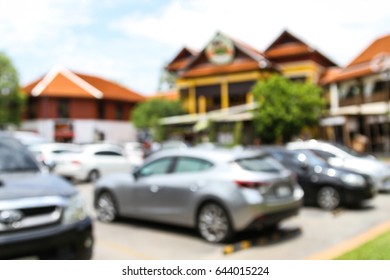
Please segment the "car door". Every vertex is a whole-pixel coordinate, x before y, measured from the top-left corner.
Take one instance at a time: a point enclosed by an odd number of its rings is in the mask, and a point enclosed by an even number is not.
[[[143,203],[138,208],[140,212],[139,214],[155,220],[185,225],[192,222],[193,214],[191,210],[195,200],[194,197],[197,190],[202,187],[204,172],[213,165],[209,162],[194,158],[184,157],[177,158],[171,158],[171,162],[156,162],[156,165],[164,166],[163,170],[157,174],[138,179],[138,193],[137,198],[139,203]]]
[[[162,175],[161,182],[158,189],[158,195],[160,210],[160,220],[183,225],[189,225],[193,222],[195,205],[197,201],[197,197],[198,193],[206,184],[207,177],[209,176],[207,171],[213,166],[211,163],[202,159],[191,157],[177,157],[174,162],[172,172]]]
[[[136,211],[135,213],[137,217],[154,220],[159,220],[164,210],[162,204],[164,193],[164,188],[167,178],[167,174],[171,171],[175,157],[163,157],[150,162],[139,169],[135,174],[135,180],[133,184],[134,191],[136,198],[135,207]]]

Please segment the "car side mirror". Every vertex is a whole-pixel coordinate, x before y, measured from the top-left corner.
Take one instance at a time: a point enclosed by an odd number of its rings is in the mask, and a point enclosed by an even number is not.
[[[303,170],[307,170],[308,168],[308,163],[307,156],[304,154],[302,153],[297,156],[297,157],[299,164],[300,168]]]
[[[133,170],[132,174],[134,178],[134,180],[137,180],[140,176],[139,169],[137,168]]]

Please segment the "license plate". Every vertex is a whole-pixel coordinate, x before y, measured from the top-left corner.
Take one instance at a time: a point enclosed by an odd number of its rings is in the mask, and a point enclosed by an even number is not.
[[[285,186],[281,186],[277,188],[276,191],[277,196],[281,197],[285,197],[291,195],[291,189],[289,187]]]

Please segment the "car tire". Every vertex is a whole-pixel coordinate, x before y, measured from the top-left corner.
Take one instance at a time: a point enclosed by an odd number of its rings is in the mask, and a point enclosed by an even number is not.
[[[317,196],[317,204],[323,209],[328,210],[332,210],[340,206],[341,202],[341,195],[339,191],[335,188],[330,186],[324,186],[318,191]]]
[[[90,172],[88,176],[88,181],[91,182],[95,182],[100,178],[100,174],[98,170],[94,170],[90,171]]]
[[[117,210],[116,203],[112,195],[108,192],[104,192],[100,194],[99,195],[96,202],[96,208],[97,218],[99,221],[106,222],[112,222],[116,220],[118,216],[118,212]]]
[[[234,233],[229,217],[226,210],[219,204],[214,202],[209,202],[201,206],[198,212],[197,219],[197,228],[201,236],[206,240],[212,243],[218,243],[227,241],[233,237]]]

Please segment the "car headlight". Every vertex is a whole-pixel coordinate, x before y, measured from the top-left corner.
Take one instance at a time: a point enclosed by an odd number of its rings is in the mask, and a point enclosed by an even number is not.
[[[87,216],[86,206],[85,201],[81,195],[77,194],[69,198],[67,207],[65,209],[63,217],[63,223],[66,224],[74,223],[82,220],[86,218]]]
[[[364,186],[366,182],[363,176],[355,174],[346,174],[341,176],[341,180],[345,183],[351,186]]]

